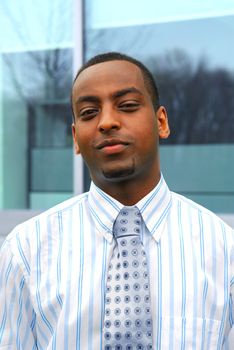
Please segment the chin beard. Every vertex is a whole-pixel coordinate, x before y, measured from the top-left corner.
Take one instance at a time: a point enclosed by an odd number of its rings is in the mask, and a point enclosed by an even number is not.
[[[103,171],[103,174],[106,179],[111,180],[120,181],[126,179],[130,177],[134,174],[135,170],[134,167],[129,167],[131,168],[119,169],[113,169],[109,171]]]

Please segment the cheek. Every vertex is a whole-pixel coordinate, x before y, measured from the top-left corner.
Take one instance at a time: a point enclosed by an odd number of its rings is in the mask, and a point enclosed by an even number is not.
[[[79,130],[76,135],[76,139],[77,145],[79,149],[79,151],[84,158],[89,157],[89,155],[92,156],[91,154],[92,150],[92,145],[91,145],[93,137],[87,132],[83,132],[82,130]]]
[[[157,142],[158,136],[157,128],[156,124],[152,124],[148,125],[146,124],[142,126],[142,128],[138,134],[138,142],[146,146],[148,145],[149,146],[154,144]]]
[[[82,146],[85,142],[85,140],[88,140],[88,136],[86,130],[86,128],[84,128],[78,125],[76,129],[76,140],[80,147],[82,147]]]
[[[78,143],[80,146],[84,144],[85,145],[89,145],[95,137],[96,131],[96,124],[93,119],[89,121],[83,122],[77,122],[76,131],[76,139]]]

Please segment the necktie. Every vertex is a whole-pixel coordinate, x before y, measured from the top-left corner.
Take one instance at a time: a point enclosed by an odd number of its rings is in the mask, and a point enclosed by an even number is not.
[[[142,218],[138,208],[134,207],[124,207],[120,212],[116,219],[113,229],[116,242],[111,260],[108,269],[106,286],[105,309],[103,336],[104,350],[148,350],[153,349],[152,344],[152,324],[149,281],[147,261],[145,251],[141,239]]]

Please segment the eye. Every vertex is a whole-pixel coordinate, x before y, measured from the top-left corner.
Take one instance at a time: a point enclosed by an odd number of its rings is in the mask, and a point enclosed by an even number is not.
[[[86,120],[88,120],[94,118],[97,114],[99,110],[97,109],[99,108],[88,107],[90,108],[85,108],[81,109],[79,114],[81,119]]]
[[[133,112],[137,110],[140,106],[140,103],[136,101],[130,100],[132,101],[127,101],[123,102],[119,105],[119,109],[123,111],[129,112]]]

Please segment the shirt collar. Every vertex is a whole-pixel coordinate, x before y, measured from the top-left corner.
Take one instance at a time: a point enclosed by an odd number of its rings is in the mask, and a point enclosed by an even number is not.
[[[154,239],[159,242],[169,211],[171,204],[171,193],[164,179],[162,174],[159,182],[154,189],[137,203],[136,205],[140,211],[149,232]]]
[[[136,205],[140,211],[148,230],[155,240],[159,243],[163,229],[171,204],[171,193],[161,173],[160,181],[152,191],[139,201]],[[89,190],[88,200],[90,211],[98,230],[110,243],[114,237],[112,231],[114,222],[117,216],[124,205],[104,192],[92,182]]]

